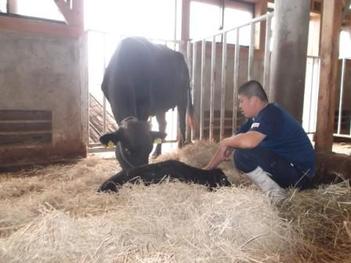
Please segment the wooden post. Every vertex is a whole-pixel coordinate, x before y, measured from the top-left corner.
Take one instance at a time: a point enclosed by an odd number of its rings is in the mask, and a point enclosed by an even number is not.
[[[335,106],[337,75],[338,46],[341,23],[342,7],[342,0],[328,0],[323,2],[322,24],[321,43],[321,51],[320,56],[321,60],[320,75],[320,83],[318,103],[317,122],[315,150],[325,152],[332,150],[335,112]]]
[[[262,51],[263,51],[265,47],[266,23],[262,22],[257,24],[256,23],[256,27],[255,34],[256,34],[255,39],[255,47]],[[258,17],[263,15],[267,13],[267,4],[268,6],[267,0],[260,0],[262,1],[258,1],[255,5],[255,17]]]

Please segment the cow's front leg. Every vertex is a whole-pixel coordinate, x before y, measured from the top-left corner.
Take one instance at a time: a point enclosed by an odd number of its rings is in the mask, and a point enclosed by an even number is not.
[[[167,123],[166,122],[166,114],[167,113],[164,112],[156,114],[156,118],[158,123],[159,129],[160,132],[165,133]],[[158,142],[154,151],[152,155],[152,158],[156,158],[157,157],[161,154],[162,150],[162,142]],[[163,138],[162,141],[164,140]]]

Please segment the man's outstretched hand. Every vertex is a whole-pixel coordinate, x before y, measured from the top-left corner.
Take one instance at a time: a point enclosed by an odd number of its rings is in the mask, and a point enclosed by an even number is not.
[[[225,139],[219,144],[219,146],[215,154],[210,161],[203,169],[207,169],[208,170],[216,168],[221,162],[225,160],[229,160],[233,150],[233,148],[227,146]]]

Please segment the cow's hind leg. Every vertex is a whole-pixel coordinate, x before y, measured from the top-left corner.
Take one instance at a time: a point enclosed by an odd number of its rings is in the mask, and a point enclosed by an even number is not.
[[[156,114],[156,118],[158,123],[159,129],[159,131],[165,133],[167,123],[166,120],[166,114],[165,112],[161,112],[161,113]],[[162,150],[162,142],[158,142],[160,143],[157,143],[156,147],[152,155],[152,158],[156,158],[157,157],[161,154]]]
[[[185,143],[186,133],[186,105],[178,105],[178,125],[179,129],[178,148],[179,148],[183,147]]]

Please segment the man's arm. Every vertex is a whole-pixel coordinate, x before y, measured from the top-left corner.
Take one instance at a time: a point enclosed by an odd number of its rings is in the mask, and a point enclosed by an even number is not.
[[[230,156],[233,150],[237,148],[242,149],[247,149],[254,148],[267,136],[257,131],[248,131],[248,132],[235,135],[224,139],[220,142],[219,147],[217,151],[210,161],[203,169],[213,169],[217,167],[222,161],[227,160]]]

